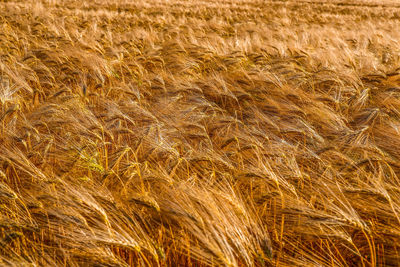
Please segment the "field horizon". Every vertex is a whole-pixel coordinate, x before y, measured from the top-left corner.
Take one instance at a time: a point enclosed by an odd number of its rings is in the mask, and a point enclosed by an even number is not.
[[[0,2],[0,266],[360,266],[398,266],[400,261],[400,28],[400,4],[396,1],[342,1],[158,0],[112,0],[78,1],[72,0],[4,1]]]

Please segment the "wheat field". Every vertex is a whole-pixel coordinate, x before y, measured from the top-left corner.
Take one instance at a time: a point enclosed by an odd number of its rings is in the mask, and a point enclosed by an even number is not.
[[[400,3],[396,1],[362,0],[357,1],[205,0],[68,0],[14,1],[0,0],[0,266],[370,266],[399,266],[400,257]]]

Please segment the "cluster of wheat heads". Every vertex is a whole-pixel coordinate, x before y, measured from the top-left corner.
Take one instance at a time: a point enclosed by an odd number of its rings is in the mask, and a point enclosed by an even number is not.
[[[400,74],[397,69],[400,65],[400,8],[394,4],[369,1],[344,2],[334,1],[198,1],[102,0],[94,1],[51,0],[47,1],[0,1],[0,265],[21,266],[321,266],[394,266],[400,261]]]

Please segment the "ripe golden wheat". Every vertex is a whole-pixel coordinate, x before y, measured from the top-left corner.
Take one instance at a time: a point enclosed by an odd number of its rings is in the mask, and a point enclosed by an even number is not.
[[[115,0],[77,1],[71,0],[2,1],[0,6],[0,266],[391,266],[396,266],[400,260],[400,6],[396,1],[354,1],[168,0]]]

